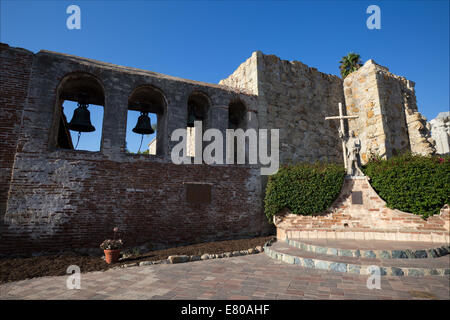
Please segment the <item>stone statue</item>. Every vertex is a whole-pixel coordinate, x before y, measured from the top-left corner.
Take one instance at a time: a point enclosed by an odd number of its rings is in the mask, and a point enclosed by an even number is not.
[[[360,168],[359,164],[360,162],[359,157],[359,153],[361,149],[361,143],[360,139],[356,137],[354,131],[351,129],[347,138],[340,128],[339,130],[339,136],[345,143],[347,151],[346,154],[347,170],[347,174],[351,176],[364,176],[364,175]]]
[[[436,142],[435,146],[437,154],[445,155],[450,153],[450,112],[440,112],[437,117],[429,122],[431,131],[431,136]]]

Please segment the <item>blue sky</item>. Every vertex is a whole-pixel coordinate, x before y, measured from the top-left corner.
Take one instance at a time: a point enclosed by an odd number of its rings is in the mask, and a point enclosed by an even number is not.
[[[226,1],[92,1],[38,1],[1,0],[1,25],[0,40],[12,46],[22,47],[35,52],[43,49],[72,54],[117,64],[145,69],[179,77],[214,83],[226,77],[231,73],[256,50],[275,55],[288,60],[298,60],[323,72],[339,75],[338,60],[351,51],[359,53],[363,61],[373,59],[378,63],[388,67],[390,71],[416,82],[416,92],[419,110],[430,120],[440,112],[449,110],[449,1]],[[75,3],[81,7],[81,30],[67,30],[66,25],[66,7]],[[366,10],[371,3],[381,7],[381,30],[369,30],[366,26],[367,15]],[[127,138],[129,149],[136,152],[141,137],[130,133],[139,114],[135,114],[128,122]],[[89,144],[82,146],[83,136],[79,148],[92,148]],[[97,116],[92,106],[94,123]],[[67,105],[66,109],[74,108]]]

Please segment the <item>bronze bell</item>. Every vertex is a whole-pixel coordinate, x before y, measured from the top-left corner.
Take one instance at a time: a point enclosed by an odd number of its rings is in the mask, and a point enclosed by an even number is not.
[[[95,131],[95,127],[91,124],[90,117],[90,113],[88,109],[87,110],[88,104],[82,103],[78,103],[78,107],[74,110],[74,113],[72,119],[68,125],[68,128],[73,131],[84,132],[90,132]]]
[[[148,115],[149,114],[145,112],[141,112],[141,114],[138,119],[137,123],[135,127],[132,131],[138,134],[143,134],[143,135],[147,134],[151,134],[155,133],[151,125],[151,121]]]

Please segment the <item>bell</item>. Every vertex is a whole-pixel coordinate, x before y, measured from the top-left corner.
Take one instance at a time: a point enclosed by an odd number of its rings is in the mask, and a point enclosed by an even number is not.
[[[192,114],[189,114],[187,123],[187,127],[194,127],[194,122],[196,119],[195,115],[191,113]]]
[[[72,119],[68,125],[69,129],[73,131],[84,132],[90,132],[95,131],[95,127],[91,124],[90,117],[90,113],[88,109],[87,108],[88,105],[84,103],[78,103],[78,107],[74,110],[73,118]]]
[[[154,131],[151,125],[151,121],[148,115],[148,113],[141,113],[141,114],[138,119],[136,126],[132,131],[138,134],[144,134],[142,135],[148,134],[152,134],[155,132]]]

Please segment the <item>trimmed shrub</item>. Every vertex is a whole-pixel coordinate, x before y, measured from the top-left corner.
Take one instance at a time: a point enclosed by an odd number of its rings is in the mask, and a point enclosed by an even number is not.
[[[404,154],[387,160],[382,160],[378,158],[372,158],[363,168],[363,172],[371,178],[371,185],[390,208],[421,215],[424,219],[435,214],[439,214],[440,210],[445,203],[450,203],[450,157],[427,157],[408,154]]]
[[[307,215],[311,215],[322,212],[330,207],[333,202],[338,196],[342,187],[345,174],[344,168],[336,164],[322,163],[318,162],[313,164],[307,163],[303,163],[281,167],[275,175],[270,176],[266,187],[265,204],[265,213],[268,220],[272,223],[273,216],[281,211],[282,209],[287,208],[294,214]]]

